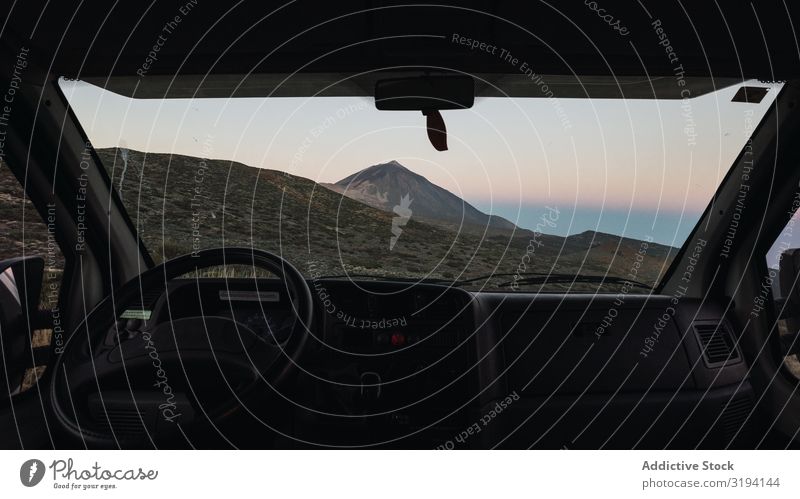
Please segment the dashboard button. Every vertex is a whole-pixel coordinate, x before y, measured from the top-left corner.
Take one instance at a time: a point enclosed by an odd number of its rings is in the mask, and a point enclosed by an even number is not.
[[[406,338],[404,334],[399,332],[396,332],[391,335],[391,344],[394,346],[399,347],[405,345],[406,341]]]

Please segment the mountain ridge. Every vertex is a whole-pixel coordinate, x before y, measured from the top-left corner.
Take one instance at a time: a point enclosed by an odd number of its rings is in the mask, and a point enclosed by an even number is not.
[[[561,273],[626,276],[641,262],[638,280],[655,285],[677,249],[650,242],[645,255],[636,254],[643,242],[635,239],[590,231],[566,237],[550,234],[539,234],[535,253],[531,253],[530,230],[463,230],[457,226],[431,222],[414,211],[416,200],[406,203],[413,212],[409,215],[400,204],[397,211],[376,208],[335,192],[314,181],[278,170],[250,166],[228,160],[212,160],[178,154],[146,153],[130,149],[123,154],[118,148],[96,150],[113,185],[120,193],[134,227],[157,262],[191,252],[195,243],[200,247],[253,246],[287,257],[305,275],[371,274],[407,278],[425,277],[460,280],[488,276],[485,281],[475,281],[474,288],[498,286],[512,272]],[[549,290],[594,291],[598,284],[547,284]],[[199,181],[197,173],[200,169],[204,172]]]
[[[401,205],[401,200],[407,196],[411,199],[409,207],[414,217],[433,222],[442,222],[454,228],[465,228],[509,231],[522,230],[509,220],[497,215],[484,213],[459,196],[431,182],[425,177],[411,170],[396,160],[392,160],[373,165],[358,171],[334,183],[324,183],[320,185],[340,194],[382,210],[391,212],[395,207]]]

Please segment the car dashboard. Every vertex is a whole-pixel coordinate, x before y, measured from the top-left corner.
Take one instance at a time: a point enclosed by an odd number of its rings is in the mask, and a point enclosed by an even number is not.
[[[319,447],[462,448],[710,448],[750,446],[756,417],[747,366],[737,346],[738,333],[719,305],[658,295],[618,295],[474,292],[435,284],[368,280],[322,279],[308,281],[316,306],[308,344],[287,386],[275,387],[264,412],[256,418],[269,437],[248,439],[253,446],[282,448]],[[165,292],[142,298],[142,307],[150,308],[157,322],[198,314],[196,296],[200,293],[203,315],[232,318],[278,346],[288,340],[296,321],[289,295],[277,279],[174,279]]]

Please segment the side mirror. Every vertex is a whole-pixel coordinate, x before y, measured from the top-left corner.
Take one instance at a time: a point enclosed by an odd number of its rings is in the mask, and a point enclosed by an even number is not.
[[[0,345],[5,369],[0,370],[0,399],[10,397],[19,389],[26,369],[31,363],[31,346],[32,324],[37,323],[38,307],[44,273],[44,259],[40,257],[19,257],[0,261]]]

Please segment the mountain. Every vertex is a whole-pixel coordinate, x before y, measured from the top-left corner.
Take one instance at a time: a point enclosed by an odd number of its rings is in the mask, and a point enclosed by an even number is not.
[[[516,226],[511,222],[501,217],[484,213],[454,194],[432,183],[422,176],[413,172],[395,160],[385,163],[374,165],[353,174],[333,184],[322,184],[327,188],[353,199],[382,210],[392,212],[396,207],[409,208],[412,217],[436,223],[444,223],[453,228],[461,226],[482,230],[486,229],[515,230]]]
[[[594,232],[586,232],[566,237],[544,234],[539,236],[533,253],[530,230],[462,230],[434,218],[433,200],[442,199],[442,212],[453,213],[455,196],[396,164],[378,165],[365,177],[386,200],[379,207],[345,196],[312,180],[271,169],[257,168],[226,160],[205,159],[191,156],[117,149],[97,149],[97,153],[146,247],[157,262],[201,248],[225,246],[253,246],[282,255],[307,276],[370,274],[410,278],[466,279],[491,276],[474,282],[472,288],[494,289],[516,272],[591,274],[627,277],[635,263],[640,266],[636,280],[655,284],[666,270],[677,249],[652,243],[640,262],[637,254],[642,241]],[[501,225],[502,219],[484,214],[459,200],[458,205],[471,219]],[[597,284],[547,284],[547,290],[597,291]],[[367,195],[369,187],[356,175],[342,180],[347,185],[359,185]],[[415,198],[404,207],[413,213],[408,217],[401,202],[391,200],[391,196]],[[39,231],[37,244],[45,244],[46,231]],[[390,190],[388,181],[394,179],[400,187]],[[9,203],[0,196],[0,208]],[[613,291],[613,286],[605,285],[603,291]]]

